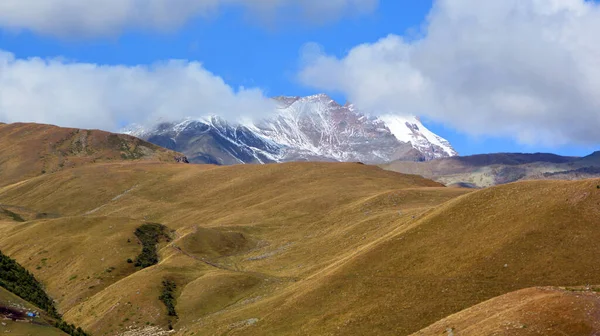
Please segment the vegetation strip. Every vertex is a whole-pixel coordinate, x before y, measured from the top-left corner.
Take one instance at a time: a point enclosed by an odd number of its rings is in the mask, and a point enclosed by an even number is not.
[[[137,256],[135,263],[136,268],[137,267],[145,268],[157,264],[159,260],[157,250],[157,246],[162,236],[165,240],[170,241],[170,237],[167,233],[167,227],[161,224],[151,223],[146,223],[136,229],[135,234],[141,243],[142,245],[142,250],[141,254]]]
[[[168,312],[168,316],[172,316],[176,318],[178,316],[175,309],[176,300],[175,297],[176,285],[174,281],[168,280],[163,280],[162,284],[163,284],[162,294],[158,298],[164,303],[166,307]],[[169,330],[173,330],[172,323],[169,319]]]
[[[33,275],[19,264],[13,259],[5,255],[0,250],[0,286],[27,301],[44,310],[53,318],[58,319],[54,326],[72,336],[89,336],[86,332],[79,328],[62,320],[62,316],[57,311],[53,301],[45,292],[42,286]]]
[[[89,336],[91,335],[87,333],[79,327],[74,326],[76,325],[66,323],[66,322],[62,320],[57,322],[56,321],[55,327],[59,329],[72,336]]]
[[[0,208],[0,212],[1,212],[10,217],[15,221],[18,222],[25,222],[25,219],[24,219],[18,214],[6,209]]]
[[[20,265],[14,260],[5,255],[0,250],[0,286],[3,287],[14,294],[44,310],[51,316],[60,320],[60,316],[55,307],[52,299],[48,297],[41,285],[32,274]]]

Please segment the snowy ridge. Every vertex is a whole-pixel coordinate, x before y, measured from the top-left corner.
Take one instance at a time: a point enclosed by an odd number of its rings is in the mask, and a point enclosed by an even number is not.
[[[409,117],[405,117],[393,115],[386,115],[378,118],[383,121],[392,133],[399,141],[412,143],[413,147],[419,150],[430,150],[433,148],[435,158],[438,158],[458,155],[447,140],[435,134],[425,127],[417,117],[413,116]]]
[[[367,163],[382,163],[400,159],[417,160],[425,160],[458,155],[448,141],[438,136],[426,128],[417,117],[401,117],[393,115],[374,117],[363,114],[353,105],[349,104],[342,106],[325,94],[304,97],[274,97],[279,107],[276,115],[267,119],[253,122],[232,123],[215,116],[196,118],[189,118],[173,122],[162,122],[150,128],[145,128],[139,125],[133,125],[122,132],[145,139],[156,144],[185,153],[192,162],[202,162],[222,164],[279,162],[304,160],[337,161],[359,161]]]

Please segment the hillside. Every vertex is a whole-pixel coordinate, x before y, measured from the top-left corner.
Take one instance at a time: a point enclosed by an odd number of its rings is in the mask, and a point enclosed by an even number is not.
[[[176,335],[351,335],[356,334],[409,335],[445,318],[493,298],[522,289],[540,286],[578,286],[600,284],[600,275],[597,219],[600,214],[600,180],[520,182],[481,190],[448,187],[416,175],[405,175],[358,163],[297,163],[225,166],[168,164],[154,161],[125,161],[85,165],[31,178],[0,188],[0,203],[7,212],[0,220],[0,248],[38,277],[66,320],[96,335],[160,335],[173,326]],[[141,255],[151,256],[156,250],[158,262],[145,268],[135,266]],[[145,227],[162,228],[142,239],[137,232]]]
[[[402,173],[417,174],[433,179],[446,185],[455,185],[468,186],[477,188],[486,187],[524,180],[576,180],[600,177],[600,156],[597,152],[585,157],[568,157],[552,154],[538,153],[532,154],[510,153],[485,154],[460,157],[441,158],[426,162],[397,161],[380,166],[385,169]]]
[[[115,134],[97,130],[86,130],[56,127],[51,125],[18,123],[12,124],[0,124],[0,175],[1,176],[0,185],[6,185],[26,178],[55,172],[63,169],[70,168],[96,162],[108,162],[126,160],[151,160],[169,162],[175,162],[175,158],[182,155],[127,135]]]
[[[469,191],[443,188],[437,183],[415,176],[401,175],[370,166],[355,164],[304,163],[224,167],[147,163],[96,164],[41,176],[0,189],[0,203],[13,205],[12,211],[21,212],[23,217],[36,218],[32,213],[52,213],[55,217],[24,222],[7,221],[0,225],[0,246],[41,279],[66,319],[98,335],[154,324],[166,329],[168,322],[164,304],[158,300],[163,280],[170,279],[177,284],[177,321],[171,321],[176,329],[195,328],[197,319],[225,313],[237,304],[248,305],[270,299],[290,286],[364,246],[384,238],[400,225],[413,222],[415,217],[437,205]],[[127,262],[142,251],[133,232],[145,222],[161,223],[174,230],[172,242],[162,242],[159,246],[160,264],[141,270]]]
[[[441,335],[452,333],[458,335],[472,336],[487,335],[594,335],[600,332],[600,321],[596,318],[600,312],[600,295],[597,288],[570,288],[538,287],[525,289],[507,294],[487,301],[450,316],[412,335],[414,336]]]
[[[512,184],[471,193],[446,203],[424,216],[414,225],[397,230],[395,234],[359,253],[355,253],[344,262],[334,264],[309,277],[272,302],[239,311],[237,317],[259,315],[263,318],[252,330],[256,334],[352,334],[405,335],[418,330],[444,317],[499,295],[534,286],[571,286],[599,283],[600,269],[595,260],[600,248],[595,242],[600,236],[597,226],[600,197],[600,179],[578,182],[542,181]],[[286,320],[285,324],[276,322]]]

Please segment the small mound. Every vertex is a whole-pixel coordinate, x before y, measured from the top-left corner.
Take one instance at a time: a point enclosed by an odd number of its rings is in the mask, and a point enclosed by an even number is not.
[[[597,318],[600,314],[600,294],[594,291],[576,290],[569,290],[550,287],[541,288],[539,287],[520,290],[497,297],[447,317],[422,330],[417,332],[412,336],[441,335],[455,334],[460,335],[569,335],[594,335],[600,332],[600,322]]]
[[[184,251],[197,257],[214,257],[229,256],[250,250],[256,245],[256,242],[240,232],[218,231],[219,230],[196,227],[195,231],[185,236],[177,243]]]

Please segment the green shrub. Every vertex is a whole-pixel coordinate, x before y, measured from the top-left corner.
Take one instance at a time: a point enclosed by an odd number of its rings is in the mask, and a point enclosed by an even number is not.
[[[49,315],[56,318],[60,318],[53,301],[45,292],[41,284],[37,281],[33,275],[14,260],[5,255],[0,250],[0,286],[4,288],[27,301],[48,312]]]
[[[157,245],[162,237],[168,241],[171,240],[167,233],[167,227],[161,224],[151,223],[146,223],[136,229],[135,233],[142,245],[142,252],[136,257],[135,266],[138,267],[145,268],[157,264],[159,260],[157,250]]]
[[[165,280],[162,282],[163,286],[162,293],[159,298],[165,305],[167,309],[168,315],[171,316],[178,317],[175,309],[175,301],[176,301],[175,297],[176,283],[170,280]]]
[[[60,320],[62,321],[56,322],[55,327],[59,329],[72,336],[91,336],[79,327],[74,326],[76,325],[65,323],[67,322]]]
[[[46,311],[52,317],[58,320],[55,326],[71,336],[90,336],[81,329],[63,321],[61,316],[57,311],[55,307],[54,302],[45,292],[41,284],[37,281],[33,275],[20,265],[16,261],[5,255],[0,250],[0,286],[36,306]],[[75,279],[77,275],[70,278]]]

